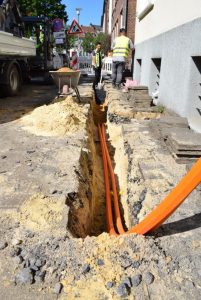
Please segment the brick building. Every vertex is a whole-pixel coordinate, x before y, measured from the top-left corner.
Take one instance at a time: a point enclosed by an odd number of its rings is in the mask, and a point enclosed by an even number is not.
[[[90,26],[85,26],[81,25],[81,26],[83,33],[84,34],[80,34],[80,37],[85,37],[85,34],[88,33],[92,34],[94,37],[100,33],[101,31],[102,33],[102,27],[98,25],[90,24]]]
[[[112,35],[112,41],[119,33],[119,29],[123,27],[126,28],[128,37],[134,42],[135,31],[136,9],[136,0],[104,0],[103,6],[103,10],[102,21],[103,31]]]

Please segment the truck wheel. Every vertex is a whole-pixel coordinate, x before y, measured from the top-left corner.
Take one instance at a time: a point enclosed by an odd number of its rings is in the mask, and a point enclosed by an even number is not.
[[[14,64],[10,64],[8,67],[6,76],[7,74],[8,84],[5,86],[4,91],[5,89],[5,94],[9,96],[13,96],[17,94],[18,93],[21,86],[21,77],[18,69],[16,65]]]

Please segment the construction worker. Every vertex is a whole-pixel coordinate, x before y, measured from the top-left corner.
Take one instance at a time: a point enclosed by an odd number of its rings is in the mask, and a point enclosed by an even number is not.
[[[96,48],[92,53],[92,65],[95,72],[95,77],[93,82],[93,86],[94,92],[96,87],[100,81],[101,76],[102,60],[104,56],[101,50],[101,43],[99,42],[96,43]],[[96,96],[96,91],[95,94]]]
[[[95,77],[93,83],[93,87],[95,95],[96,104],[101,105],[103,101],[100,96],[100,92],[96,89],[100,80],[101,76],[102,60],[104,56],[101,50],[101,43],[99,42],[96,43],[96,48],[92,53],[92,65],[95,72]]]
[[[120,34],[114,41],[112,45],[113,54],[112,73],[112,81],[113,87],[115,87],[119,89],[121,86],[123,72],[125,68],[126,62],[126,60],[129,54],[129,50],[133,50],[134,48],[132,41],[126,36],[126,30],[123,28],[120,29]]]

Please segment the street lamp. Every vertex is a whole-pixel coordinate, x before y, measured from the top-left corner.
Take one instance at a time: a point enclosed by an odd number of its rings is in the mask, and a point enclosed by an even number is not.
[[[76,12],[78,17],[78,25],[79,23],[79,19],[81,8],[76,8]]]
[[[78,17],[78,25],[79,23],[79,19],[81,8],[76,8],[76,12]],[[79,34],[78,36],[78,40],[77,43],[78,41],[78,45],[77,48],[79,54],[80,52],[80,43]]]

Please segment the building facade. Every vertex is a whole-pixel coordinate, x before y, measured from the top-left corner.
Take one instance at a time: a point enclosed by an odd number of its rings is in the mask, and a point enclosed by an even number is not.
[[[127,34],[130,39],[134,42],[135,30],[136,8],[136,0],[105,0],[103,6],[102,24],[103,28],[103,32],[110,34],[111,34],[112,40],[117,36],[119,35],[119,32],[120,28],[124,28],[127,30]]]
[[[103,12],[101,22],[102,29],[104,33],[109,34],[111,34],[112,22],[112,0],[104,0],[103,3]]]
[[[150,94],[158,95],[157,102],[171,109],[182,116],[187,117],[190,127],[196,131],[201,133],[201,36],[201,0],[170,0],[166,1],[156,0],[138,0],[137,5],[136,31],[135,34],[135,52],[134,77],[140,84],[148,86]]]

